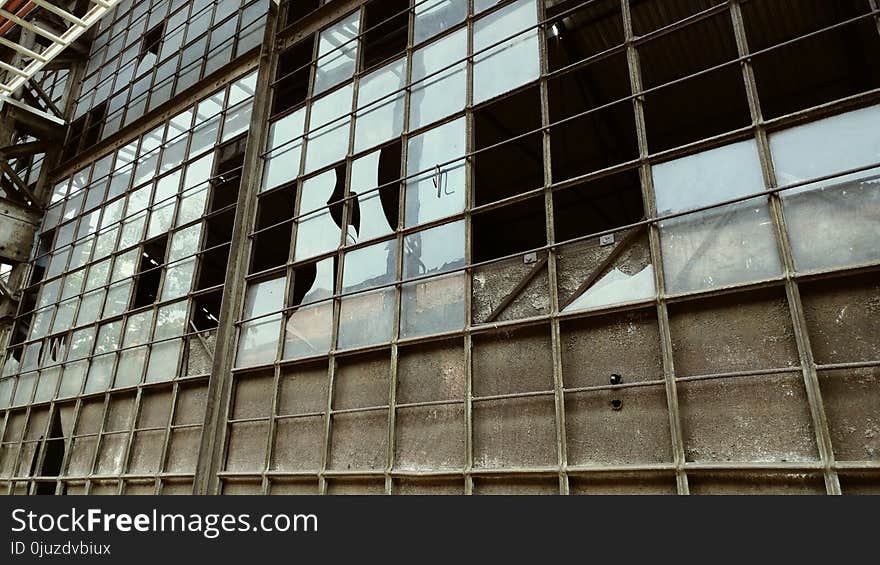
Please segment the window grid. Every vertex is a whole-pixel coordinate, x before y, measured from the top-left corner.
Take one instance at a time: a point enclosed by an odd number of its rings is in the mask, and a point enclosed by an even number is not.
[[[550,305],[548,314],[497,322],[489,326],[473,323],[472,277],[465,277],[465,326],[461,330],[400,340],[401,293],[395,291],[393,339],[381,344],[346,350],[337,349],[338,335],[343,268],[336,272],[333,297],[332,345],[328,354],[235,371],[228,385],[234,388],[262,370],[271,369],[271,412],[261,419],[233,418],[234,399],[228,404],[226,430],[232,425],[258,421],[267,423],[267,440],[261,471],[222,471],[223,492],[249,489],[256,484],[263,493],[302,478],[327,494],[351,480],[376,480],[384,493],[404,491],[406,481],[430,478],[464,480],[463,489],[469,494],[488,488],[493,477],[527,477],[558,483],[558,491],[564,494],[577,490],[583,482],[599,482],[602,476],[634,474],[644,479],[658,476],[672,481],[680,494],[687,494],[708,477],[743,470],[821,478],[827,493],[836,494],[841,491],[839,476],[861,469],[877,471],[876,461],[836,458],[822,397],[821,376],[834,370],[877,367],[880,360],[817,362],[810,339],[817,339],[801,297],[803,287],[812,292],[817,280],[830,274],[841,280],[855,280],[876,267],[875,263],[799,272],[793,258],[789,233],[785,229],[782,190],[797,186],[777,181],[767,136],[804,119],[829,114],[874,100],[874,91],[844,99],[825,109],[806,108],[790,115],[764,119],[752,59],[773,49],[750,52],[742,8],[752,2],[726,2],[636,38],[629,3],[625,0],[619,5],[626,39],[615,53],[625,52],[632,95],[612,103],[632,105],[638,132],[638,159],[554,183],[551,160],[551,125],[548,82],[569,70],[548,71],[546,49],[549,26],[540,27],[541,66],[540,88],[542,149],[545,159],[543,188],[477,208],[470,200],[474,190],[471,172],[467,175],[465,212],[393,232],[398,245],[396,273],[403,273],[403,238],[408,234],[464,220],[467,228],[464,273],[481,264],[472,260],[472,215],[501,208],[538,195],[544,195],[547,233],[547,271]],[[755,137],[782,270],[779,276],[694,291],[668,292],[664,281],[660,223],[665,216],[656,212],[653,165],[694,151]],[[555,244],[553,195],[581,181],[600,179],[624,170],[638,171],[647,220],[581,237],[585,240],[639,225],[647,227],[656,293],[653,298],[573,313],[562,313],[558,275],[564,241]],[[645,116],[646,96],[718,69],[714,67],[651,88],[643,88],[639,46],[718,14],[729,15],[736,38],[737,58],[721,66],[739,67],[749,104],[751,125],[669,149],[652,152],[648,142],[652,133]],[[688,460],[679,396],[695,382],[725,381],[801,372],[818,454],[815,460],[787,461],[712,462]],[[717,297],[745,296],[764,291],[782,293],[792,326],[797,355],[794,363],[784,366],[693,374],[676,370],[676,312],[691,305],[701,305]],[[669,423],[671,460],[657,463],[583,465],[569,463],[566,418],[567,404],[581,395],[606,391],[653,389],[662,387]],[[639,312],[654,312],[663,367],[661,377],[638,383],[568,386],[564,366],[564,338],[571,324]],[[474,467],[474,409],[482,403],[553,396],[556,465]],[[511,332],[524,326],[550,329],[553,385],[545,389],[506,394],[474,395],[475,340],[498,330]],[[288,419],[279,410],[282,378],[287,370],[327,361],[326,409],[297,415],[297,419],[319,416],[324,420],[320,468],[296,472],[271,469],[278,421]],[[399,409],[459,404],[465,408],[466,462],[460,469],[413,471],[395,467],[395,420]],[[396,402],[401,350],[414,350],[448,339],[462,341],[467,390],[465,401]],[[386,410],[386,467],[348,470],[328,468],[333,442],[332,415],[363,414]],[[333,407],[338,363],[361,359],[376,351],[389,353],[389,389],[386,404],[349,409]],[[465,110],[418,131],[431,131],[462,116],[467,120],[466,151],[472,169],[474,107],[468,104]],[[248,276],[254,282],[284,272],[290,294],[297,264],[289,254],[284,266]],[[350,174],[355,128],[350,127],[345,202],[352,202]],[[371,240],[321,255],[344,260],[345,253],[381,241]],[[870,11],[845,24],[879,18],[876,2],[869,0]],[[412,72],[412,14],[406,55],[408,80]],[[468,58],[468,101],[472,100],[473,59]],[[599,54],[574,65],[586,67],[611,55]],[[355,73],[353,107],[355,112],[360,73]],[[407,95],[403,132],[408,132],[409,99]],[[402,143],[401,177],[405,170],[407,147]],[[405,198],[405,187],[399,180],[398,202]],[[346,226],[351,220],[352,206],[345,206]],[[468,53],[473,53],[472,34],[468,33]],[[276,360],[282,356],[282,342],[278,339]],[[474,20],[470,16],[464,26],[472,30]],[[297,178],[303,179],[304,157]],[[401,206],[398,221],[402,226],[404,210]],[[310,84],[314,84],[314,68],[310,74]],[[403,133],[404,141],[415,134]],[[401,287],[400,279],[391,288]]]

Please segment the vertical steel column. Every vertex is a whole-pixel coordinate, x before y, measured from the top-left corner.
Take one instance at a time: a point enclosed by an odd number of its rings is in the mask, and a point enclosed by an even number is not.
[[[659,231],[659,227],[655,221],[649,226],[649,242],[652,263],[655,267],[655,285],[658,294],[657,313],[661,345],[664,378],[673,455],[678,493],[684,495],[689,494],[687,477],[684,469],[685,457],[680,412],[678,401],[671,336],[669,323]],[[646,161],[651,152],[648,147],[644,107],[645,103],[644,96],[636,96],[633,100],[640,158],[640,173],[643,203],[646,215],[650,218],[657,216],[651,165]],[[633,30],[632,17],[629,0],[621,0],[627,59],[632,93],[636,95],[643,91],[639,53],[634,43],[636,37]]]
[[[840,494],[840,484],[834,465],[834,456],[820,388],[809,339],[809,335],[797,282],[794,277],[796,270],[784,218],[780,193],[774,193],[769,196],[770,213],[774,221],[775,233],[784,273],[786,294],[788,299],[802,369],[803,377],[819,453],[824,469],[824,478],[828,494]],[[778,186],[769,145],[768,136],[763,124],[763,117],[754,72],[750,58],[744,58],[741,64],[765,185],[769,191]],[[740,0],[730,0],[730,9],[739,57],[747,57],[749,49]]]
[[[268,125],[269,104],[271,89],[270,63],[275,45],[274,37],[279,7],[270,1],[259,62],[256,87],[234,223],[221,309],[220,324],[217,329],[217,341],[208,390],[205,419],[194,480],[193,493],[198,494],[219,493],[219,481],[217,473],[221,467],[226,424],[223,407],[227,405],[231,394],[232,369],[235,356],[236,319],[242,307],[246,285],[244,274],[247,270],[248,249],[247,235],[251,229],[259,186],[262,141]]]

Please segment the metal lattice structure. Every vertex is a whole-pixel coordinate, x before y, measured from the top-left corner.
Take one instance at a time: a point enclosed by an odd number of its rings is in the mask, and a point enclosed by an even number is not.
[[[243,51],[219,31],[252,29],[245,2],[236,13],[212,4],[115,17],[85,73],[76,111],[92,134],[51,174],[51,197],[24,291],[32,300],[18,311],[0,385],[0,486],[11,493],[559,493],[871,492],[880,484],[878,273],[880,67],[880,7],[875,0],[799,3],[786,0],[388,1],[340,0],[269,5],[262,47]],[[111,48],[117,33],[155,29],[181,52],[120,40],[119,61]],[[134,68],[130,90],[101,86],[128,65]],[[223,66],[192,63],[193,53],[226,53]],[[104,93],[129,103],[106,111]]]

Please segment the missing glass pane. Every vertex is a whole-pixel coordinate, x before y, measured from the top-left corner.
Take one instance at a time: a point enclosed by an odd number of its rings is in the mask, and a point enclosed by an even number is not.
[[[409,0],[374,0],[365,6],[365,31],[363,39],[363,68],[367,69],[377,64],[394,57],[405,50],[409,33]]]
[[[162,266],[164,265],[168,240],[167,235],[145,243],[142,249],[139,268],[135,278],[135,291],[131,308],[134,309],[154,303],[157,298],[163,271]]]

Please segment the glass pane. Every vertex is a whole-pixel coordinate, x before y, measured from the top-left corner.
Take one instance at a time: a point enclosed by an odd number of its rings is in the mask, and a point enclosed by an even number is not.
[[[405,284],[403,288],[401,311],[401,337],[410,337],[458,329],[464,326],[464,274],[456,274]],[[460,221],[407,236],[404,240],[404,278],[418,277],[434,273],[442,273],[464,265],[464,222]]]
[[[407,159],[407,176],[420,173],[407,181],[406,198],[405,225],[409,227],[452,215],[463,211],[465,203],[465,163],[464,159],[445,165],[451,160],[464,155],[466,138],[464,117],[431,130],[409,141]]]
[[[333,311],[332,301],[308,304],[320,300],[333,294],[335,271],[333,267],[334,259],[330,258],[319,262],[315,266],[315,277],[299,304],[307,304],[295,310],[289,315],[285,329],[284,359],[288,359],[326,353],[330,349]],[[294,276],[302,276],[304,269],[300,269]]]
[[[838,267],[877,261],[880,257],[880,183],[880,167],[855,174],[844,176],[782,192],[787,227],[796,264],[799,271]],[[880,162],[880,106],[874,106],[771,134],[770,144],[779,185],[784,186]]]
[[[414,41],[416,44],[458,24],[463,21],[467,12],[467,2],[463,0],[428,0],[415,3]]]
[[[406,84],[406,60],[401,59],[362,78],[359,83],[358,96],[354,151],[359,152],[400,136],[403,129],[403,120],[405,105],[405,90],[392,95]]]
[[[241,327],[236,362],[237,367],[250,366],[275,361],[280,331],[281,313],[264,316],[251,321],[245,321]],[[286,276],[249,285],[247,292],[243,318],[246,320],[281,310],[284,304],[284,295],[286,283]]]
[[[537,29],[531,29],[474,57],[474,104],[479,103],[504,93],[538,78],[540,71],[538,35]],[[507,37],[537,24],[537,8],[534,0],[519,0],[477,21],[474,25],[474,51],[479,52]]]
[[[305,181],[302,186],[302,192],[299,215],[309,214],[299,221],[297,228],[294,261],[301,261],[335,249],[340,245],[341,228],[333,218],[327,205],[332,201],[332,197],[339,183],[344,183],[344,178],[339,178],[342,169],[328,171]]]
[[[311,172],[343,159],[348,151],[351,117],[346,115],[351,112],[353,93],[352,86],[348,85],[314,102],[312,106],[309,126],[308,143],[306,149],[305,174]]]
[[[304,131],[306,109],[303,107],[270,125],[269,139],[266,150],[274,150],[265,157],[264,174],[262,183],[263,189],[268,189],[278,186],[295,178],[299,175],[301,157],[302,137]]]
[[[320,34],[319,51],[315,79],[314,96],[350,78],[354,74],[357,58],[358,36],[360,12],[356,11],[347,17],[324,31]]]
[[[682,292],[735,284],[775,276],[781,272],[778,254],[766,199],[758,198],[701,212],[661,222],[660,227],[665,279],[668,292]],[[664,215],[709,205],[733,198],[763,191],[764,187],[755,141],[748,140],[653,166],[653,173],[658,214]]]
[[[463,109],[466,103],[467,83],[466,60],[445,70],[440,71],[455,62],[464,59],[467,54],[467,30],[463,29],[415,52],[413,56],[411,108],[409,129],[416,129],[450,115]]]
[[[341,304],[339,336],[339,348],[350,348],[390,341],[393,329],[395,300],[395,291],[393,286],[343,298]],[[394,282],[397,277],[397,240],[391,240],[382,243],[347,253],[344,260],[343,281],[342,293],[346,293]]]

